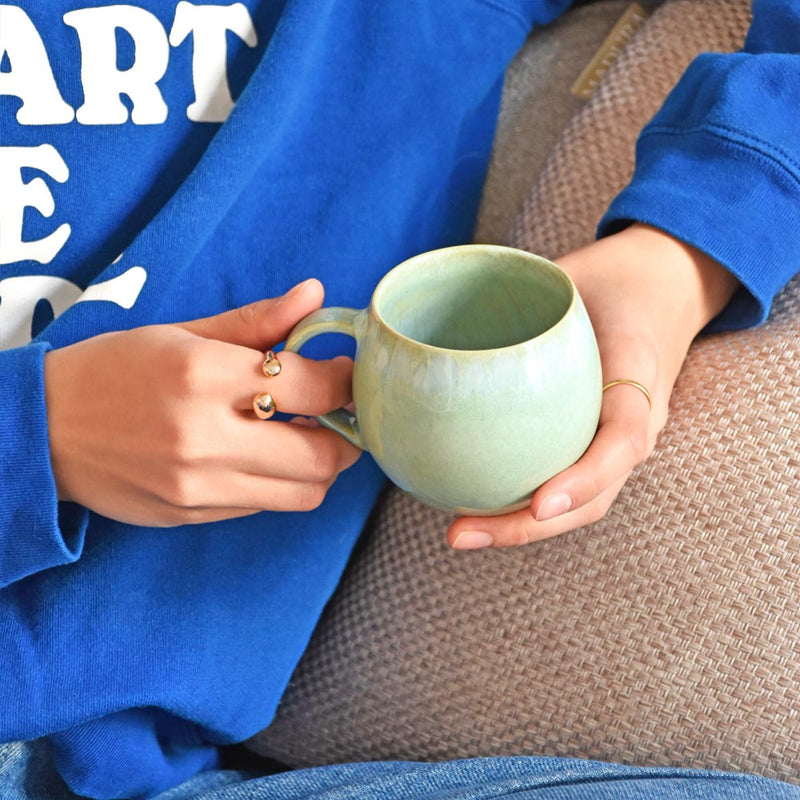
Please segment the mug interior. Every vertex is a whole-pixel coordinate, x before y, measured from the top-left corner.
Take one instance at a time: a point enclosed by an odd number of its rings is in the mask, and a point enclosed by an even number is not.
[[[574,288],[566,274],[552,263],[531,254],[504,247],[488,245],[466,245],[422,254],[399,265],[380,282],[373,297],[373,310],[384,323],[405,337],[428,346],[456,350],[485,350],[511,346],[540,336],[564,317],[573,300]]]

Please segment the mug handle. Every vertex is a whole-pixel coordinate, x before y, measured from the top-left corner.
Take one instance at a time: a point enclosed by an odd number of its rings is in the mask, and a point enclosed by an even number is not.
[[[327,307],[313,312],[298,323],[292,330],[286,340],[284,348],[292,352],[298,353],[301,347],[312,338],[323,333],[342,333],[357,339],[355,325],[356,321],[365,312],[356,309],[341,307]],[[345,408],[339,408],[327,414],[313,417],[322,425],[336,432],[352,444],[363,450],[368,449],[362,440],[356,416]]]

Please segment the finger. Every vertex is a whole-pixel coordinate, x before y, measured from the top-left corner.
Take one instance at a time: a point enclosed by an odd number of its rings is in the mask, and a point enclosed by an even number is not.
[[[265,349],[285,340],[292,328],[307,315],[321,307],[324,297],[324,289],[317,279],[310,279],[292,288],[282,297],[266,299],[213,316],[181,323],[180,327],[205,338],[214,339],[255,349]]]
[[[332,431],[318,426],[313,427],[293,423],[241,418],[218,446],[226,450],[236,472],[259,476],[314,483],[329,482],[357,461],[362,451]]]
[[[244,508],[233,508],[195,507],[184,509],[177,508],[163,503],[158,527],[175,527],[183,525],[209,523],[255,515],[262,509]]]
[[[253,414],[253,396],[265,392],[272,394],[279,411],[297,415],[320,415],[347,404],[352,400],[352,381],[353,361],[344,355],[330,360],[307,359],[297,354],[283,351],[279,355],[281,369],[278,375],[266,377],[262,371],[264,352],[215,340],[196,339],[202,345],[194,348],[184,364],[186,392],[196,399],[203,397],[206,402],[234,408],[249,415]]]
[[[169,519],[176,524],[210,521],[215,517],[221,519],[231,516],[262,511],[308,511],[316,509],[324,500],[333,480],[313,483],[221,471],[214,473],[208,473],[183,480],[179,486],[164,487],[158,496],[168,509]]]
[[[636,388],[620,384],[604,393],[599,427],[589,448],[577,462],[538,488],[532,497],[531,510],[537,521],[548,520],[589,504],[629,473],[651,453],[654,442],[650,434],[652,419],[648,399]]]
[[[447,535],[448,543],[455,549],[477,549],[487,547],[506,547],[523,545],[550,538],[595,522],[603,517],[628,477],[624,475],[590,503],[576,510],[543,522],[538,521],[533,517],[530,507],[505,515],[494,517],[465,517],[457,519],[451,526]]]
[[[266,391],[272,395],[280,411],[291,414],[308,416],[324,414],[349,403],[352,399],[352,383],[353,361],[344,355],[330,360],[307,359],[295,353],[281,351],[279,358],[281,365],[280,373],[273,377],[266,378],[260,369],[264,354],[258,354],[255,360],[247,350],[249,377],[243,362],[237,372],[242,376],[241,385],[231,396],[232,405],[240,411],[252,411],[253,396]]]
[[[599,428],[591,444],[580,460],[544,484],[535,492],[530,506],[518,512],[496,517],[465,517],[456,521],[448,533],[448,541],[459,550],[489,546],[498,547],[516,545],[551,537],[598,520],[603,516],[634,467],[646,458],[652,448],[649,435],[652,421],[648,399],[634,387],[620,386],[618,391],[604,393]]]

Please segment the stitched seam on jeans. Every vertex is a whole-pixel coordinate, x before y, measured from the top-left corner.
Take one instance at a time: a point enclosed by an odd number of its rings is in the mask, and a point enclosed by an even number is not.
[[[766,782],[769,783],[769,779],[753,776],[752,784],[749,777],[733,773],[724,773],[713,770],[702,772],[698,775],[679,768],[653,767],[650,774],[643,775],[619,774],[592,776],[575,776],[543,780],[531,785],[508,789],[499,795],[495,795],[485,800],[501,800],[516,794],[528,793],[542,789],[573,786],[584,786],[614,783],[628,783],[639,785],[644,782],[661,781],[679,782],[684,781],[693,784],[699,781],[704,785],[712,781],[739,783],[746,787],[762,785]]]

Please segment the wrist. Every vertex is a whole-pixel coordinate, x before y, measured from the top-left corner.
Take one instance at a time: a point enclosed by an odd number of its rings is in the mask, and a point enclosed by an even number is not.
[[[641,223],[635,223],[617,235],[624,238],[627,245],[633,248],[640,260],[665,293],[662,302],[677,314],[689,336],[693,338],[724,309],[738,288],[739,282],[733,274],[718,262],[700,250],[657,228]]]
[[[595,329],[606,379],[629,378],[639,381],[652,392],[670,391],[693,339],[725,306],[736,289],[737,281],[722,266],[695,248],[691,247],[662,231],[643,224],[634,224],[622,231],[592,243],[559,259],[559,263],[572,277],[583,299]]]
[[[73,499],[64,479],[67,444],[64,441],[65,422],[64,417],[65,405],[69,403],[69,399],[65,394],[62,387],[70,385],[63,382],[61,365],[63,353],[58,350],[52,350],[45,354],[44,365],[45,405],[47,410],[49,450],[51,466],[56,487],[58,501],[69,501]]]

